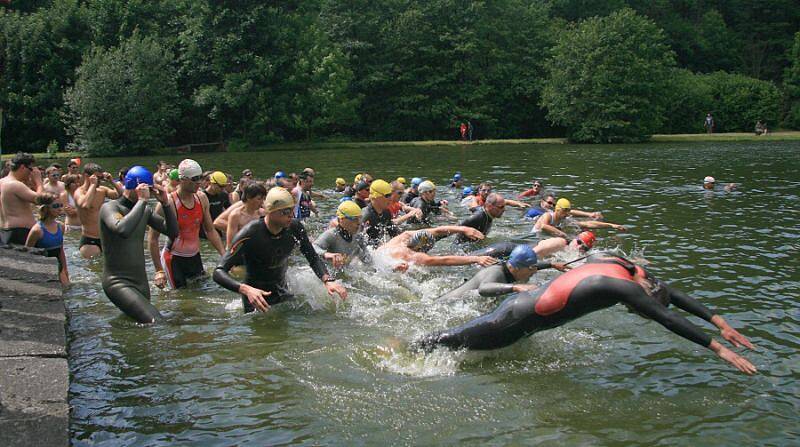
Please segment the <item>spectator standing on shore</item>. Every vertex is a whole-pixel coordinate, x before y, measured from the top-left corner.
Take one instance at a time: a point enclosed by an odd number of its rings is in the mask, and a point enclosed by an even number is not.
[[[704,123],[704,129],[705,127],[707,133],[710,134],[714,132],[715,124],[714,118],[713,117],[711,113],[709,112],[706,117]]]
[[[463,122],[460,124],[460,128],[461,140],[465,141],[467,138],[467,124]]]
[[[471,120],[469,120],[467,121],[468,133],[468,139],[469,141],[473,141],[473,130],[474,128],[472,122],[471,124]]]

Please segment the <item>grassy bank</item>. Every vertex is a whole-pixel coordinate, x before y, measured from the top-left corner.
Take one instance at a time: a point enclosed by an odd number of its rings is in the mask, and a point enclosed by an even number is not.
[[[446,147],[458,147],[496,145],[531,144],[567,144],[567,140],[563,138],[535,138],[531,139],[491,139],[468,142],[452,140],[404,141],[360,142],[343,142],[279,143],[251,148],[245,152],[301,150],[308,149],[371,148],[390,147],[406,147],[410,148],[435,146]],[[685,134],[655,135],[651,138],[652,143],[687,142],[735,142],[758,141],[800,141],[800,131],[783,131],[771,133],[766,136],[757,136],[752,133]],[[47,154],[40,153],[36,154],[37,159],[43,160],[72,158],[82,156],[77,152],[58,152],[55,156],[51,157]],[[2,160],[13,158],[13,152],[5,150],[2,156]],[[157,155],[171,155],[162,151],[158,151]]]

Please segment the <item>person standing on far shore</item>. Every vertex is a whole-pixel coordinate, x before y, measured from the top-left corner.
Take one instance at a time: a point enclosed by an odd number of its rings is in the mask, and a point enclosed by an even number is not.
[[[713,117],[711,113],[709,112],[706,117],[704,123],[704,129],[705,127],[707,133],[710,134],[714,132],[715,124],[714,118]]]

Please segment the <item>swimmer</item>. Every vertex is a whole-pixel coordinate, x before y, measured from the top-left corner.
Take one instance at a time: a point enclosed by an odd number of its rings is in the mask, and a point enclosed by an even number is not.
[[[19,152],[12,158],[8,174],[0,180],[0,223],[1,227],[0,234],[0,244],[5,245],[11,244],[24,245],[30,230],[35,225],[35,220],[31,211],[30,204],[39,203],[44,194],[41,172],[35,165],[35,158],[31,154]],[[29,180],[33,185],[33,189],[28,186]]]
[[[507,262],[499,263],[482,269],[473,277],[457,288],[440,297],[439,299],[454,299],[462,297],[467,291],[476,290],[483,296],[493,296],[506,294],[514,292],[520,292],[534,290],[537,286],[530,284],[524,284],[539,270],[554,268],[560,271],[564,271],[570,267],[562,263],[539,262],[537,254],[529,245],[516,245],[511,252]]]
[[[340,177],[335,180],[335,192],[341,193],[345,191],[346,185],[346,181],[342,178]]]
[[[706,190],[715,190],[716,186],[716,181],[714,177],[710,176],[705,176],[703,183],[703,188]],[[737,188],[739,186],[735,183],[728,183],[724,188],[724,192],[729,192]]]
[[[420,183],[417,189],[419,195],[411,201],[410,206],[421,210],[422,217],[413,219],[412,222],[421,223],[427,225],[431,225],[431,214],[439,215],[443,213],[452,217],[453,215],[447,208],[448,201],[444,200],[439,201],[435,200],[436,194],[436,185],[432,182],[427,180]]]
[[[404,189],[403,184],[398,181],[393,181],[390,185],[392,189],[392,194],[390,198],[390,202],[388,209],[392,216],[392,221],[395,225],[399,225],[411,219],[422,219],[422,210],[405,204],[402,201],[402,197],[404,193]],[[400,215],[401,211],[406,214]]]
[[[168,182],[169,178],[168,174],[168,165],[166,161],[161,160],[157,163],[156,167],[156,171],[153,175],[154,180],[154,184],[165,186]]]
[[[74,192],[79,188],[83,181],[82,177],[80,175],[72,174],[68,174],[63,177],[65,191],[62,193],[61,202],[65,204],[64,208],[65,216],[65,231],[81,231],[82,227],[74,196]]]
[[[473,228],[458,226],[441,226],[428,229],[404,232],[392,239],[380,248],[382,252],[395,259],[410,264],[415,264],[427,266],[453,266],[475,264],[485,267],[496,263],[497,260],[489,256],[449,255],[428,255],[427,252],[432,249],[436,241],[452,234],[463,234],[472,239],[483,239],[483,234]]]
[[[310,217],[312,212],[317,215],[317,210],[316,205],[312,199],[311,194],[312,193],[311,189],[314,184],[314,176],[309,172],[304,171],[298,175],[299,182],[292,192],[295,200],[294,217],[300,220]]]
[[[621,303],[637,314],[657,322],[676,334],[711,350],[718,356],[746,374],[754,374],[757,370],[749,361],[730,350],[706,334],[684,317],[668,309],[670,303],[715,325],[720,331],[722,337],[736,347],[743,346],[754,350],[753,345],[720,316],[714,314],[697,300],[657,279],[644,269],[623,258],[602,255],[564,274],[533,291],[517,293],[504,301],[494,311],[455,328],[426,335],[414,343],[414,348],[429,351],[440,346],[452,349],[490,350],[507,346],[536,332],[557,327],[582,316]]]
[[[475,190],[471,186],[463,187],[460,203],[461,207],[468,207],[470,203],[474,200]]]
[[[459,225],[475,228],[487,237],[492,225],[494,219],[502,216],[505,210],[506,202],[503,196],[497,193],[489,193],[483,204],[476,209],[473,214],[462,221]],[[459,235],[455,241],[462,244],[468,242],[465,237]]]
[[[451,189],[452,188],[461,189],[463,186],[463,178],[461,173],[457,171],[454,175],[452,180],[449,185]]]
[[[551,193],[544,193],[538,205],[535,206],[529,209],[524,216],[525,219],[529,219],[535,222],[540,216],[553,210],[556,204],[556,196]],[[599,220],[603,219],[603,214],[600,212],[591,212],[579,210],[572,208],[571,207],[569,215],[572,217],[584,217]]]
[[[474,212],[484,205],[487,198],[492,192],[492,186],[487,181],[479,185],[477,192],[472,201],[469,202],[467,206],[470,211]],[[520,208],[526,208],[530,206],[522,202],[506,198],[504,201],[505,205]]]
[[[583,231],[570,241],[564,238],[558,237],[544,239],[535,243],[528,244],[536,253],[540,257],[549,256],[564,249],[569,248],[581,253],[585,253],[592,248],[596,240],[594,233],[590,231]],[[480,256],[491,256],[498,259],[507,259],[510,255],[512,251],[518,243],[507,241],[492,244],[485,247],[468,253],[469,255]]]
[[[566,230],[568,225],[574,225],[583,229],[611,228],[622,232],[627,231],[625,227],[621,225],[607,222],[593,221],[578,221],[570,219],[571,208],[571,204],[568,199],[562,198],[557,201],[554,211],[543,214],[537,219],[532,231],[536,233],[546,233],[560,237],[567,238]]]
[[[248,223],[265,215],[265,211],[262,207],[267,193],[266,188],[260,183],[253,182],[244,189],[243,199],[240,206],[235,206],[235,208],[226,220],[226,250],[230,249],[233,240],[237,233]],[[217,222],[218,218],[215,222],[215,229]]]
[[[72,158],[74,159],[70,159],[67,165],[68,173],[74,175],[80,175],[80,171],[81,159],[79,158]]]
[[[532,186],[529,190],[524,191],[517,196],[518,199],[524,199],[529,198],[534,199],[543,199],[546,193],[543,186],[543,182],[537,179],[532,182]]]
[[[392,188],[386,181],[379,179],[373,181],[369,189],[370,202],[366,207],[362,208],[362,222],[361,231],[366,234],[366,239],[369,245],[376,247],[401,233],[399,227],[393,222],[391,214],[388,209],[392,194]]]
[[[407,205],[410,205],[413,200],[419,196],[418,187],[423,181],[419,176],[412,178],[410,187],[406,190],[405,194],[402,199],[402,202]]]
[[[210,215],[208,197],[197,193],[199,183],[202,179],[202,170],[199,164],[190,158],[181,161],[178,168],[180,179],[178,189],[169,195],[178,220],[179,234],[174,238],[170,238],[163,250],[159,250],[159,232],[155,230],[149,231],[148,243],[152,261],[156,268],[154,284],[162,290],[168,283],[173,290],[186,286],[189,280],[202,277],[205,273],[200,252],[200,227],[204,229],[208,240],[221,256],[225,251],[220,236],[214,227]],[[157,205],[154,213],[159,213],[161,208]]]
[[[214,281],[227,289],[241,294],[244,309],[247,314],[256,310],[266,312],[271,305],[293,298],[288,288],[286,278],[289,256],[297,245],[316,275],[322,282],[330,295],[337,294],[344,300],[347,296],[347,290],[329,276],[324,264],[315,251],[301,222],[292,218],[294,203],[291,193],[284,188],[276,187],[268,192],[265,200],[266,216],[248,223],[235,237],[230,248],[225,254],[213,274]],[[235,265],[245,265],[246,273],[244,282],[240,282],[231,276],[229,272]]]
[[[39,215],[39,221],[31,229],[27,237],[25,245],[28,247],[34,247],[44,249],[47,257],[53,257],[57,258],[59,267],[59,277],[60,281],[63,286],[68,286],[70,282],[65,254],[63,244],[64,227],[56,219],[62,215],[64,211],[64,207],[54,194],[46,193],[41,199],[38,209]]]
[[[142,166],[133,166],[126,175],[123,195],[119,199],[110,201],[102,205],[99,215],[100,236],[104,247],[102,285],[104,291],[110,300],[123,312],[140,323],[152,323],[162,315],[150,302],[150,287],[145,269],[144,246],[144,233],[148,226],[174,239],[178,234],[178,225],[174,209],[166,191],[159,185],[153,185],[152,174]],[[153,193],[164,210],[165,219],[154,212],[147,202]]]
[[[336,214],[337,218],[336,227],[327,230],[314,240],[313,244],[317,254],[327,261],[331,262],[335,269],[340,269],[344,267],[355,257],[359,257],[365,263],[371,261],[364,234],[358,232],[361,221],[361,209],[355,202],[348,200],[339,204]]]
[[[99,219],[100,209],[107,200],[117,199],[122,193],[123,189],[113,181],[111,174],[105,171],[96,163],[87,163],[83,168],[83,184],[75,192],[75,200],[82,225],[81,236],[79,244],[79,250],[83,258],[91,258],[101,255],[103,251],[102,242],[100,236]]]
[[[55,195],[60,202],[62,199],[62,195],[65,191],[65,186],[62,180],[61,167],[57,164],[53,164],[45,170],[45,178],[43,184],[43,191]],[[66,205],[66,202],[62,202],[62,206]]]

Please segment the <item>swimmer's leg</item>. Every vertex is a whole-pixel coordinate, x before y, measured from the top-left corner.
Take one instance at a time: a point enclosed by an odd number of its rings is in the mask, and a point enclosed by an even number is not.
[[[507,299],[495,310],[491,313],[477,318],[458,327],[424,336],[412,343],[411,348],[428,352],[440,346],[452,349],[488,350],[504,347],[514,343],[521,338],[539,329],[544,329],[536,327],[537,319],[534,309],[536,299],[529,294],[516,294]]]
[[[511,252],[517,246],[514,242],[507,241],[505,242],[500,242],[492,244],[481,249],[475,250],[469,253],[470,256],[490,256],[499,259],[504,259],[509,257]]]
[[[117,284],[109,287],[104,287],[104,291],[113,304],[114,304],[124,313],[139,322],[148,324],[164,318],[160,313],[152,304],[149,299],[133,286]]]

